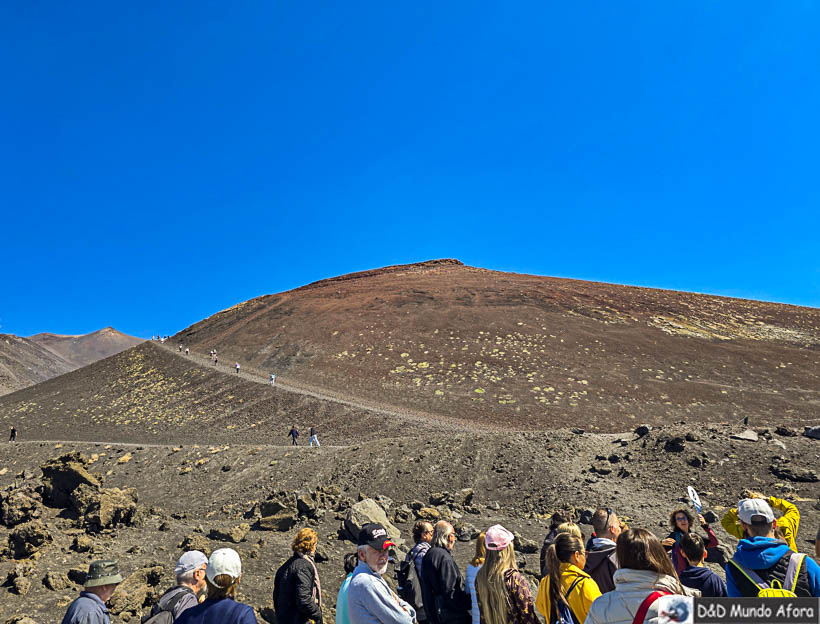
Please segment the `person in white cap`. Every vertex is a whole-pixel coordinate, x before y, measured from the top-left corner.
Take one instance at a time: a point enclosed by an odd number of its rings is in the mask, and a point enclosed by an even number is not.
[[[176,585],[164,593],[153,607],[151,613],[151,617],[163,612],[170,612],[174,622],[183,612],[199,604],[199,597],[204,596],[207,589],[206,580],[206,570],[208,559],[202,552],[194,550],[185,552],[179,559],[174,570]]]
[[[777,539],[775,535],[777,521],[768,502],[761,498],[750,498],[739,501],[737,508],[737,515],[746,537],[739,541],[735,554],[726,566],[726,578],[728,597],[756,597],[761,589],[771,586],[773,580],[779,581],[783,589],[793,592],[797,597],[820,597],[820,567],[808,556],[795,553],[784,540]]]
[[[230,548],[223,548],[214,551],[209,558],[206,569],[207,598],[200,604],[185,611],[175,623],[180,624],[211,624],[215,622],[222,624],[258,624],[253,609],[249,606],[236,601],[237,589],[242,576],[241,561],[237,552]]]

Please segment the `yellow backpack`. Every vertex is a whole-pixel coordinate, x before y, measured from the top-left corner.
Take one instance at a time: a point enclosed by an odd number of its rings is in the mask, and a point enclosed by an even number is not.
[[[782,583],[778,580],[774,579],[769,583],[763,581],[761,577],[753,570],[746,568],[737,562],[734,558],[730,559],[730,563],[736,567],[747,579],[757,586],[759,590],[757,596],[760,598],[796,598],[797,596],[795,592],[798,580],[799,573],[806,555],[792,552],[790,558],[785,577]]]

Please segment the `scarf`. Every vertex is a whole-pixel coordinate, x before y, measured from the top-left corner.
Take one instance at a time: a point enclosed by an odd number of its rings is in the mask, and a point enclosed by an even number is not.
[[[312,594],[314,600],[321,609],[321,586],[317,568],[316,567],[313,557],[310,555],[299,552],[295,552],[297,556],[310,562],[314,572],[314,585],[312,589]]]

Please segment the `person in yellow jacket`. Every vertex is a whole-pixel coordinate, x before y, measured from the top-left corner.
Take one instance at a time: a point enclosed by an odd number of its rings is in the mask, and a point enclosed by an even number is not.
[[[559,602],[567,603],[578,622],[584,622],[592,603],[602,594],[595,580],[588,574],[583,571],[586,561],[586,552],[581,538],[569,533],[561,533],[547,550],[546,559],[547,573],[540,583],[536,599],[536,607],[550,624],[557,619]]]
[[[777,527],[782,533],[787,544],[792,551],[797,552],[796,539],[800,518],[798,508],[784,499],[779,499],[773,496],[767,498],[762,494],[751,491],[748,498],[758,498],[767,500],[771,508],[781,511],[784,515],[777,519]],[[726,532],[742,540],[745,536],[738,517],[736,506],[727,511],[722,518],[721,523]]]

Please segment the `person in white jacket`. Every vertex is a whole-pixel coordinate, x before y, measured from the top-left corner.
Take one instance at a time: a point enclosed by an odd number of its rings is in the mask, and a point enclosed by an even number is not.
[[[625,530],[618,538],[616,544],[616,554],[619,566],[613,577],[615,585],[614,591],[606,593],[595,600],[588,613],[585,624],[633,624],[642,604],[655,592],[693,596],[699,596],[700,592],[684,587],[679,581],[673,565],[657,537],[647,530],[638,528]],[[656,599],[649,603],[643,620],[644,624],[658,624],[658,603]]]

